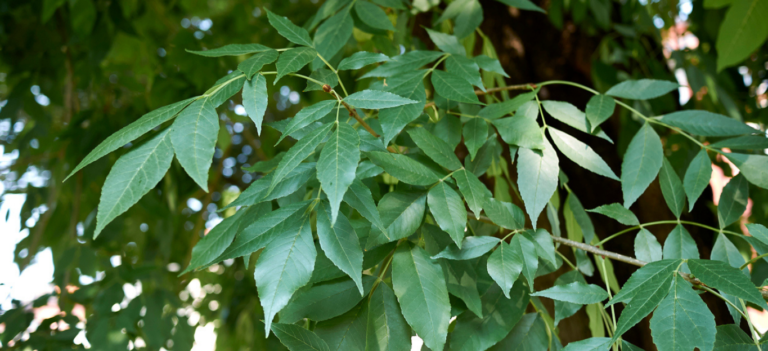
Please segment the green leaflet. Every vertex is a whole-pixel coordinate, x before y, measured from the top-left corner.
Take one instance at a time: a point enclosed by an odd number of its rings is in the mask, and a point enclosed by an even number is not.
[[[464,203],[459,195],[444,181],[441,181],[429,190],[427,200],[432,215],[442,230],[446,231],[451,237],[458,247],[461,248],[467,221],[467,214]]]
[[[485,90],[479,71],[479,66],[474,61],[463,56],[450,55],[445,61],[445,67],[446,71],[464,78],[469,83],[477,87],[483,91]]]
[[[478,220],[484,204],[493,196],[487,188],[475,175],[465,169],[456,170],[452,175],[456,182],[470,209],[474,214]]]
[[[649,123],[645,123],[643,126],[632,139],[624,155],[621,178],[624,201],[624,207],[629,208],[646,189],[657,175],[662,165],[663,151],[661,140]]]
[[[303,47],[299,48],[291,49],[281,53],[276,63],[277,75],[273,83],[274,84],[282,78],[287,75],[298,71],[311,62],[312,62],[318,53],[312,47]]]
[[[765,22],[762,14],[768,13],[768,3],[760,0],[751,0],[749,1],[734,1],[726,13],[720,25],[720,29],[717,37],[716,48],[718,53],[717,60],[717,70],[718,72],[727,67],[737,64],[745,59],[756,49],[763,43],[768,35],[768,23]]]
[[[279,182],[313,152],[326,136],[334,124],[333,123],[329,123],[317,129],[308,134],[296,143],[286,154],[281,160],[273,174],[274,174],[268,193],[271,193]]]
[[[318,91],[323,90],[323,85],[327,85],[334,89],[338,84],[338,78],[334,72],[329,69],[325,67],[320,67],[322,68],[317,69],[310,74],[310,78],[318,81],[323,84],[320,84],[307,80],[307,86],[303,91]]]
[[[710,260],[718,260],[726,263],[733,267],[739,267],[746,262],[736,246],[723,234],[718,234],[710,256]]]
[[[328,114],[333,110],[334,106],[338,104],[338,102],[334,100],[325,100],[304,108],[296,114],[294,118],[289,123],[275,145],[279,144],[285,137],[297,131],[322,118]]]
[[[458,146],[461,141],[462,125],[461,120],[456,116],[446,114],[434,125],[431,131],[434,135],[448,143],[454,149]]]
[[[158,126],[174,117],[187,106],[198,98],[191,98],[159,108],[146,114],[126,127],[111,135],[90,152],[67,176],[64,181],[83,168],[107,154],[125,145]]]
[[[187,173],[201,188],[207,192],[208,171],[211,165],[219,128],[219,119],[212,101],[207,97],[194,102],[181,112],[171,127],[170,137],[177,159]]]
[[[709,350],[713,348],[717,331],[714,316],[704,302],[693,289],[692,285],[680,276],[676,274],[669,295],[662,301],[650,321],[650,326],[654,342],[661,351],[686,351],[696,347],[700,350]]]
[[[494,120],[511,113],[517,112],[520,107],[529,102],[535,97],[536,92],[530,92],[521,94],[507,101],[487,105],[478,112],[478,116],[487,119]],[[538,107],[534,101],[536,107],[536,111],[538,114]],[[519,114],[527,118],[524,113]],[[537,118],[529,118],[534,120]]]
[[[606,308],[618,302],[629,302],[636,296],[638,296],[640,291],[649,284],[654,281],[659,281],[660,277],[672,276],[675,271],[681,264],[683,260],[677,259],[665,259],[658,261],[652,262],[642,267],[633,273],[621,289],[605,306]]]
[[[476,316],[482,317],[482,303],[480,295],[478,291],[476,267],[469,261],[442,261],[440,263],[445,274],[446,283],[449,294],[457,297],[462,300],[469,310]]]
[[[755,351],[759,350],[752,338],[743,331],[741,329],[737,324],[729,324],[727,325],[721,325],[716,327],[716,337],[713,351],[731,351],[735,350],[742,351]]]
[[[355,307],[341,316],[326,321],[318,322],[313,331],[328,344],[331,350],[364,350],[366,342],[366,331],[368,316],[368,310],[367,301],[359,304]]]
[[[450,316],[450,304],[447,290],[441,267],[432,261],[423,249],[407,242],[399,246],[394,255],[392,265],[392,280],[395,294],[400,302],[403,315],[408,323],[423,340],[426,346],[434,350],[442,350],[447,337],[447,332]]]
[[[364,276],[362,280],[365,287],[362,294],[358,290],[357,283],[349,279],[339,279],[324,283],[315,285],[308,289],[303,289],[299,292],[295,294],[288,305],[280,311],[279,317],[282,323],[294,323],[304,318],[307,318],[314,321],[324,321],[342,315],[354,307],[367,295],[376,279],[374,276]]]
[[[182,275],[190,271],[215,263],[215,259],[219,257],[227,248],[231,244],[237,233],[241,230],[243,223],[248,220],[260,217],[271,210],[271,204],[263,203],[249,208],[243,208],[231,216],[226,218],[221,222],[210,230],[195,246],[192,250],[190,262],[187,268],[179,274]]]
[[[464,46],[459,43],[457,37],[448,34],[442,33],[432,30],[428,28],[425,28],[430,38],[435,44],[439,49],[446,53],[462,56],[467,56]]]
[[[300,219],[304,211],[309,205],[311,201],[305,201],[286,206],[262,216],[241,231],[236,237],[233,242],[215,261],[219,261],[234,258],[251,254],[268,245],[272,240],[283,232],[284,228],[288,227]]]
[[[474,159],[478,151],[486,141],[488,134],[488,124],[483,119],[477,118],[473,118],[464,125],[463,133],[465,144],[470,154],[472,160]]]
[[[682,182],[672,166],[666,158],[663,158],[662,166],[659,175],[659,181],[663,196],[668,206],[675,216],[679,219],[685,206],[685,192]]]
[[[428,167],[417,161],[411,158],[401,154],[396,154],[376,151],[372,151],[365,154],[372,162],[382,168],[388,173],[399,180],[406,183],[419,186],[426,186],[431,185],[439,181],[441,177]]]
[[[423,106],[420,104],[407,104],[401,106],[379,110],[379,120],[381,124],[383,133],[383,140],[385,144],[389,144],[405,126],[413,121],[422,114]],[[416,100],[422,103],[426,101],[426,95],[423,82],[424,72],[419,70],[409,72],[393,76],[387,79],[388,85],[385,90],[405,98]]]
[[[546,146],[544,139],[544,135],[536,121],[522,116],[515,116],[506,118],[499,119],[492,122],[496,128],[499,134],[506,143],[510,145],[514,145],[530,149],[544,150]]]
[[[286,324],[276,323],[271,326],[271,329],[284,345],[285,345],[292,351],[330,351],[330,349],[324,341],[313,332],[299,326],[291,324]]]
[[[505,296],[497,285],[493,285],[482,295],[483,317],[478,317],[472,314],[466,313],[459,315],[448,343],[448,350],[455,351],[466,351],[485,350],[499,342],[507,336],[515,325],[519,324],[529,300],[528,292],[520,280],[514,286],[511,299]]]
[[[619,179],[611,169],[599,155],[589,146],[568,134],[551,127],[548,128],[550,136],[559,150],[569,158],[580,166],[595,173],[618,181]]]
[[[374,3],[378,4],[382,6],[391,8],[396,9],[402,9],[400,10],[406,9],[405,5],[403,4],[402,0],[370,0]]]
[[[622,312],[617,324],[616,330],[612,339],[614,341],[628,330],[639,322],[655,309],[667,295],[670,290],[671,284],[675,277],[674,271],[656,275],[647,280],[643,285],[636,289],[636,293]],[[614,301],[620,296],[617,294]],[[656,261],[660,263],[665,261]]]
[[[322,206],[318,208],[317,217],[317,233],[320,244],[327,257],[340,269],[350,276],[357,286],[361,296],[364,295],[363,285],[361,280],[363,257],[363,253],[359,243],[358,237],[349,221],[343,213],[338,216],[337,221],[333,225],[330,217],[327,203],[323,202]]]
[[[623,207],[617,203],[607,205],[603,205],[593,209],[587,211],[589,212],[598,213],[612,218],[625,225],[630,226],[636,226],[640,224],[640,223],[636,216],[629,210]]]
[[[700,258],[699,252],[696,243],[689,233],[682,224],[678,224],[669,234],[666,239],[663,248],[663,259],[696,259]]]
[[[119,158],[110,171],[103,186],[97,213],[97,224],[94,235],[95,239],[108,223],[135,204],[163,178],[170,166],[173,159],[173,150],[170,138],[171,129],[166,129],[148,141],[125,154]]]
[[[388,77],[404,73],[411,72],[437,59],[443,55],[443,53],[434,51],[424,51],[414,50],[398,56],[393,57],[386,63],[363,75],[361,78],[378,77]]]
[[[580,241],[583,239],[585,243],[591,243],[595,235],[595,230],[591,220],[580,201],[574,193],[569,193],[566,199],[564,210],[564,214],[570,213],[570,216],[566,216],[566,224],[569,237],[571,240]],[[578,230],[578,234],[574,233]]]
[[[539,105],[536,101],[527,101],[521,105],[518,109],[517,113],[525,117],[536,120],[540,112]],[[532,92],[528,94],[533,94]]]
[[[318,28],[313,41],[314,47],[318,49],[318,54],[328,61],[342,49],[352,35],[353,29],[353,20],[350,14],[350,7],[348,6],[321,24]]]
[[[419,102],[417,101],[402,97],[398,95],[383,91],[371,90],[363,90],[352,94],[345,98],[344,101],[353,106],[366,109],[379,109],[390,108],[410,104],[415,104]]]
[[[338,66],[338,70],[357,70],[363,67],[374,63],[385,62],[389,60],[389,57],[383,54],[379,53],[375,53],[364,51],[359,51],[348,57],[343,59]]]
[[[476,104],[481,104],[471,85],[463,78],[452,73],[437,70],[433,70],[431,77],[431,81],[436,93],[448,100]]]
[[[269,64],[274,62],[278,59],[279,53],[275,50],[271,50],[256,54],[242,62],[238,66],[238,70],[244,73],[247,79],[250,80],[257,73],[261,70],[264,65]]]
[[[543,13],[547,13],[539,7],[528,0],[496,0],[509,6],[516,7],[525,10],[533,11],[537,11]]]
[[[486,214],[495,224],[501,227],[512,230],[522,229],[524,226],[524,215],[520,209],[514,204],[497,200],[489,197],[485,201],[483,206]]]
[[[485,55],[479,55],[473,58],[478,65],[481,69],[487,72],[491,72],[499,74],[505,77],[509,77],[502,67],[498,59],[492,58]],[[521,96],[526,94],[520,94],[516,98]]]
[[[768,308],[759,291],[746,275],[742,274],[738,269],[729,265],[722,261],[714,260],[690,259],[687,263],[692,273],[705,284],[709,286],[717,289],[725,293],[753,303],[764,308]]]
[[[221,78],[204,94],[208,99],[214,108],[219,106],[226,102],[242,89],[246,79],[244,74],[239,73],[239,71],[234,71],[229,74]]]
[[[293,43],[310,47],[314,46],[307,30],[295,25],[287,17],[276,15],[268,9],[264,8],[267,13],[269,23],[277,30],[279,34]]]
[[[717,211],[719,223],[721,229],[726,227],[739,219],[746,209],[749,195],[749,187],[746,178],[740,174],[731,179],[723,189]]]
[[[457,38],[465,38],[472,34],[475,30],[483,22],[483,13],[482,8],[478,0],[469,0],[456,18],[455,21],[454,33]]]
[[[542,228],[539,228],[535,231],[531,235],[535,241],[537,255],[554,266],[557,266],[557,260],[556,256],[554,243],[552,237],[549,232]]]
[[[661,116],[660,121],[669,125],[676,127],[693,134],[704,136],[729,136],[758,133],[759,131],[737,120],[718,114],[707,111],[699,110],[688,110],[675,112]]]
[[[641,228],[635,239],[634,244],[635,255],[637,259],[647,262],[652,262],[662,260],[662,248],[654,235],[645,228]]]
[[[201,51],[187,50],[187,52],[202,56],[209,57],[236,56],[267,51],[272,50],[272,49],[263,45],[253,43],[255,44],[230,44],[214,49]]]
[[[745,224],[748,230],[750,235],[768,246],[768,228],[760,224]]]
[[[690,163],[686,171],[683,182],[685,192],[688,198],[689,204],[689,211],[692,210],[697,199],[709,184],[710,179],[712,172],[712,166],[709,158],[706,149],[702,149]]]
[[[489,349],[489,351],[501,351],[512,350],[516,351],[529,350],[546,350],[549,345],[549,337],[547,333],[547,327],[539,313],[530,313],[523,316],[520,320],[514,327],[507,337]]]
[[[579,281],[575,281],[565,285],[557,285],[545,290],[537,292],[531,294],[531,296],[537,296],[546,297],[555,300],[568,302],[576,304],[589,304],[601,302],[608,298],[608,293],[602,288],[593,284],[586,284]]]
[[[379,202],[378,209],[381,216],[382,222],[386,228],[386,233],[376,227],[372,227],[366,245],[366,249],[370,249],[379,245],[407,237],[416,232],[422,222],[426,208],[426,193],[412,193],[392,192],[384,195]]]
[[[586,117],[585,113],[581,111],[575,106],[567,102],[553,101],[549,100],[541,102],[542,107],[554,118],[572,127],[588,134],[596,136],[612,143],[612,140],[598,127],[594,128],[594,131],[590,132],[593,129]]]
[[[330,202],[331,218],[331,225],[335,224],[338,214],[340,204],[348,188],[355,179],[355,174],[360,158],[360,152],[359,148],[360,140],[356,130],[347,123],[340,122],[336,131],[332,134],[330,138],[323,148],[320,154],[317,165],[317,177],[321,184],[324,192],[327,196]]]
[[[362,216],[372,223],[376,228],[383,233],[388,233],[383,223],[378,210],[372,196],[370,189],[366,186],[358,179],[353,182],[344,196],[344,201],[348,203],[353,208],[359,212]]]
[[[556,326],[564,319],[574,315],[576,313],[581,309],[582,305],[578,304],[556,300],[554,302],[555,315],[554,324]],[[586,284],[583,275],[577,270],[573,270],[562,274],[555,281],[555,286],[562,285],[567,285],[571,283],[578,282]]]
[[[517,164],[518,180],[518,188],[525,204],[526,211],[531,219],[534,230],[539,216],[542,211],[553,194],[556,190],[558,182],[559,162],[557,155],[552,146],[545,139],[546,147],[543,151],[535,151],[527,148],[521,147],[518,152],[519,155]]]
[[[255,124],[257,129],[257,133],[260,135],[262,127],[262,123],[268,102],[268,95],[265,76],[258,74],[255,79],[246,80],[244,84],[242,93],[243,101],[243,105],[248,115]]]
[[[613,342],[610,338],[604,337],[594,337],[578,341],[569,343],[562,351],[603,351],[608,350]]]
[[[585,113],[586,117],[590,124],[590,133],[595,131],[597,127],[612,116],[614,112],[616,103],[614,99],[605,95],[599,94],[594,96],[587,102]]]
[[[372,292],[368,304],[368,319],[366,335],[366,351],[396,351],[409,349],[411,345],[411,331],[400,311],[400,307],[393,291],[387,284],[379,284],[376,289]]]
[[[299,219],[287,223],[277,234],[275,238],[269,243],[259,257],[254,270],[254,276],[265,318],[265,333],[268,333],[274,316],[287,305],[294,292],[308,283],[311,277],[317,253],[313,241],[309,213],[303,213]]]
[[[436,137],[423,128],[415,128],[408,131],[408,133],[419,148],[428,156],[433,160],[442,166],[453,171],[463,167],[461,163],[454,153],[453,149],[444,141]]]
[[[735,150],[760,150],[768,148],[768,138],[762,136],[748,135],[727,139],[719,141],[711,145],[711,147],[716,148],[729,148]]]
[[[272,182],[273,174],[271,173],[257,180],[250,185],[233,201],[221,210],[239,206],[252,206],[264,202],[289,196],[305,185],[310,178],[315,178],[316,163],[312,162],[300,164],[295,168],[282,180],[278,183],[272,191],[268,193],[270,186]]]
[[[379,7],[366,1],[360,1],[355,2],[355,11],[358,17],[365,22],[365,24],[376,29],[384,30],[395,31],[394,27],[383,10]]]
[[[479,257],[483,255],[495,247],[499,242],[499,238],[483,236],[483,237],[472,236],[464,238],[461,248],[453,244],[449,245],[442,251],[436,255],[432,256],[432,259],[444,258],[451,260],[467,260]]]
[[[352,1],[350,0],[331,0],[323,2],[309,26],[310,30],[315,28],[322,20],[326,19],[331,16],[339,10],[346,5]]]
[[[536,245],[532,237],[526,232],[515,234],[510,241],[510,246],[519,246],[523,261],[523,268],[522,273],[528,282],[528,285],[531,291],[533,291],[534,281],[538,267],[538,259],[536,249]]]
[[[742,175],[753,184],[764,189],[768,189],[768,156],[760,155],[750,155],[734,153],[727,153],[726,157],[738,167],[740,171],[740,175]]]
[[[628,80],[620,83],[610,88],[605,94],[621,98],[640,100],[652,99],[666,94],[680,87],[678,84],[673,82],[660,80],[648,79],[642,79],[638,80]]]

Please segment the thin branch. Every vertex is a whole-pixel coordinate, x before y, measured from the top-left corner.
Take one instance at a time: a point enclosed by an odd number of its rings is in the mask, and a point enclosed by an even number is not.
[[[356,121],[362,125],[367,131],[375,137],[378,138],[381,136],[373,130],[359,115],[356,110],[343,100],[339,98],[335,92],[327,85],[323,85],[323,90],[330,94],[335,98],[340,101],[343,105],[349,112],[352,117],[356,119]]]
[[[553,240],[562,244],[580,249],[581,250],[606,257],[614,260],[623,262],[637,266],[642,267],[648,263],[637,259],[601,249],[591,245],[574,241],[561,237],[552,235]]]
[[[528,83],[526,84],[514,85],[502,87],[487,89],[485,92],[481,90],[475,90],[475,94],[478,95],[492,94],[493,93],[502,91],[519,90],[531,90],[536,89],[537,85],[533,83]]]

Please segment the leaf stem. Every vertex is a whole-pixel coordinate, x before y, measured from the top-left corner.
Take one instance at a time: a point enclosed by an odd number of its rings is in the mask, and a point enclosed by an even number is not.
[[[756,262],[765,257],[768,257],[768,253],[764,253],[766,254],[762,254],[753,258],[739,267],[739,270],[743,270],[745,268],[749,265]]]
[[[602,267],[603,268],[601,272],[604,277],[603,278],[609,297],[609,299],[612,299],[612,294],[610,286],[609,286],[607,273],[606,266],[605,261],[606,263],[606,259],[602,259],[601,261]],[[612,318],[613,325],[612,323],[612,328],[615,334],[616,326],[617,328],[616,319],[614,305],[610,305]]]
[[[427,78],[425,77],[431,73],[431,72],[435,70],[437,66],[450,56],[452,54],[445,53],[424,75],[423,78]]]
[[[317,55],[326,65],[326,66],[330,68],[332,72],[336,75],[338,81],[345,95],[345,97],[349,95],[339,75],[337,70],[322,56],[318,53]]]
[[[568,264],[573,270],[578,270],[578,268],[565,256],[560,252],[556,250],[555,249],[555,253],[560,256],[562,260]]]
[[[753,324],[750,317],[749,316],[746,306],[743,300],[744,299],[739,298],[739,301],[741,305],[744,312],[745,318],[747,321],[754,340],[756,347],[757,345],[759,350],[760,348],[759,343],[760,338],[760,334],[759,332]]]
[[[735,232],[724,230],[717,229],[713,227],[705,225],[700,223],[688,221],[670,220],[666,220],[662,221],[658,221],[646,223],[631,227],[618,232],[611,235],[597,243],[597,246],[601,246],[612,239],[628,232],[650,226],[664,224],[685,224],[697,226],[703,228],[708,229],[715,232],[719,232],[730,235],[741,236],[741,234]]]

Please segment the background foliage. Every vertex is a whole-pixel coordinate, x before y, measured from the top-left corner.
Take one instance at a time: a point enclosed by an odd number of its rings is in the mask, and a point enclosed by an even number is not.
[[[453,324],[415,330],[430,347],[449,339],[449,348],[481,349],[491,345],[470,344],[495,339],[499,349],[558,349],[557,345],[625,331],[624,339],[645,349],[728,348],[728,342],[754,344],[749,322],[736,311],[765,305],[754,286],[765,286],[767,262],[751,258],[767,252],[759,234],[767,212],[764,160],[750,168],[732,157],[742,172],[737,177],[724,156],[700,151],[703,143],[759,155],[766,148],[764,138],[723,142],[721,136],[746,134],[738,120],[764,131],[766,120],[766,48],[768,3],[757,0],[682,2],[549,1],[545,2],[455,0],[451,2],[379,0],[342,8],[349,1],[290,1],[258,2],[49,0],[0,3],[0,129],[4,202],[15,192],[26,196],[19,216],[26,236],[14,246],[13,259],[22,271],[40,251],[51,250],[54,266],[52,294],[2,303],[2,347],[43,349],[82,348],[82,329],[90,349],[191,349],[196,326],[215,326],[217,349],[280,349],[287,335],[313,330],[324,343],[338,338],[332,329],[361,314],[360,293],[375,285],[366,313],[391,311],[396,295],[407,320],[389,333],[410,344],[413,313],[427,305],[428,317]],[[390,146],[390,151],[414,151],[416,161],[432,167],[417,177],[394,170],[412,158],[388,164],[388,155],[364,149],[372,175],[376,163],[389,173],[351,183],[349,193],[369,189],[384,223],[404,208],[427,214],[413,241],[367,243],[363,268],[371,270],[354,282],[343,277],[316,243],[318,258],[311,281],[319,284],[296,293],[308,295],[346,291],[340,301],[355,302],[343,311],[303,310],[293,302],[279,314],[279,325],[265,338],[263,302],[257,296],[258,252],[247,266],[238,253],[196,272],[179,275],[197,256],[193,249],[204,236],[239,225],[238,218],[259,217],[265,206],[251,206],[248,211],[222,210],[252,184],[277,166],[280,154],[309,135],[298,131],[281,141],[289,118],[332,97],[300,77],[267,78],[268,102],[262,127],[252,121],[259,103],[245,95],[224,96],[208,131],[218,125],[211,166],[190,170],[181,153],[136,205],[107,224],[99,207],[119,196],[101,192],[119,158],[156,142],[171,147],[174,132],[161,141],[154,131],[99,159],[63,181],[105,138],[152,110],[206,93],[242,65],[249,55],[206,57],[185,51],[211,49],[234,43],[256,43],[277,49],[310,44],[335,67],[358,50],[394,57],[404,52],[438,50],[451,53],[426,81],[430,96],[397,94],[435,105],[400,126],[375,123],[378,107],[398,114],[411,107],[375,105],[368,96],[349,101]],[[540,228],[556,236],[593,244],[641,223],[646,227],[597,246],[651,263],[643,272],[680,270],[719,290],[732,306],[710,293],[697,295],[684,278],[669,274],[649,287],[670,286],[675,295],[637,291],[628,277],[638,269],[625,259],[589,254],[560,245],[557,252],[544,250],[547,236],[541,230],[514,234],[492,252],[499,239],[522,228]],[[518,146],[553,151],[563,172],[549,184],[556,196],[543,196],[522,185],[530,174],[517,166],[541,155]],[[438,283],[449,269],[447,290],[407,302],[402,299],[411,281],[390,277],[388,271],[409,271],[409,265],[429,267]],[[654,116],[695,136],[664,128],[652,128],[620,105],[612,115],[599,112],[612,99],[594,100],[589,92],[566,84],[537,86],[535,99],[526,84],[549,80],[569,80],[617,97],[644,116]],[[607,178],[624,178],[627,157],[636,156],[637,134],[666,158],[650,157],[655,171],[637,188]],[[467,234],[456,220],[465,208],[439,208],[472,184],[470,170],[496,200],[467,201],[471,213],[482,206],[485,218],[469,217]],[[381,72],[386,65],[338,71],[347,92],[383,88]],[[717,333],[683,343],[651,342],[671,339],[677,317],[659,313],[681,309],[701,314],[688,334],[716,329]],[[528,138],[519,104],[541,99],[550,138]],[[488,301],[505,301],[503,333],[475,340],[467,337],[484,328],[477,315],[492,316]],[[637,296],[656,296],[657,312],[637,312],[630,326],[623,303],[603,309],[608,291],[620,303]],[[295,224],[311,223],[315,234],[339,221],[331,204],[320,203],[311,218],[296,218]],[[524,263],[478,277],[473,266],[520,253]],[[572,135],[587,143],[606,161],[601,164],[564,151]],[[709,129],[705,123],[684,124],[687,110],[705,110],[731,118]],[[336,76],[310,53],[302,74],[331,84]],[[340,206],[355,234],[367,234],[364,212],[347,201]],[[465,66],[459,57],[488,56],[476,62],[483,71],[455,84],[449,74]],[[613,87],[624,80],[647,78],[686,84],[678,93],[675,85]],[[342,38],[317,36],[333,24],[350,29],[348,17],[330,17],[346,10],[354,30]],[[432,134],[454,147],[456,159],[428,151]],[[35,321],[33,310],[50,303],[66,313]],[[487,94],[462,94],[471,82],[479,90],[519,84],[523,87]],[[315,177],[304,164],[288,175],[298,186]],[[309,38],[277,19],[268,20],[267,9],[309,30]],[[305,198],[301,192],[272,201],[282,210]],[[420,197],[406,191],[427,189],[448,173],[449,169],[458,189],[441,181]],[[711,163],[732,179],[724,189],[711,176]],[[482,253],[468,261],[448,260],[476,245]],[[509,101],[498,113],[471,103]],[[586,112],[584,125],[570,121],[575,107]],[[465,235],[464,250],[441,249]],[[402,71],[411,71],[442,58],[437,54]],[[452,277],[474,276],[474,291]],[[720,269],[733,286],[705,274]],[[307,196],[318,197],[318,181],[309,181]],[[683,264],[659,259],[708,258]],[[750,260],[744,278],[732,273]],[[486,141],[483,127],[500,132]],[[604,135],[589,128],[601,119]],[[361,145],[370,134],[358,127]],[[270,61],[263,71],[282,71]],[[577,129],[613,140],[586,137]],[[391,349],[409,348],[407,344],[390,344]],[[306,317],[313,322],[289,325]],[[515,117],[499,118],[516,109]],[[522,273],[516,281],[509,271]]]

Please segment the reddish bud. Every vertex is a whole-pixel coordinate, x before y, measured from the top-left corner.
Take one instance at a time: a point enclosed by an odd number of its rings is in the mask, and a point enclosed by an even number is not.
[[[331,88],[328,84],[324,84],[322,87],[323,91],[327,93],[330,93],[331,92]]]

